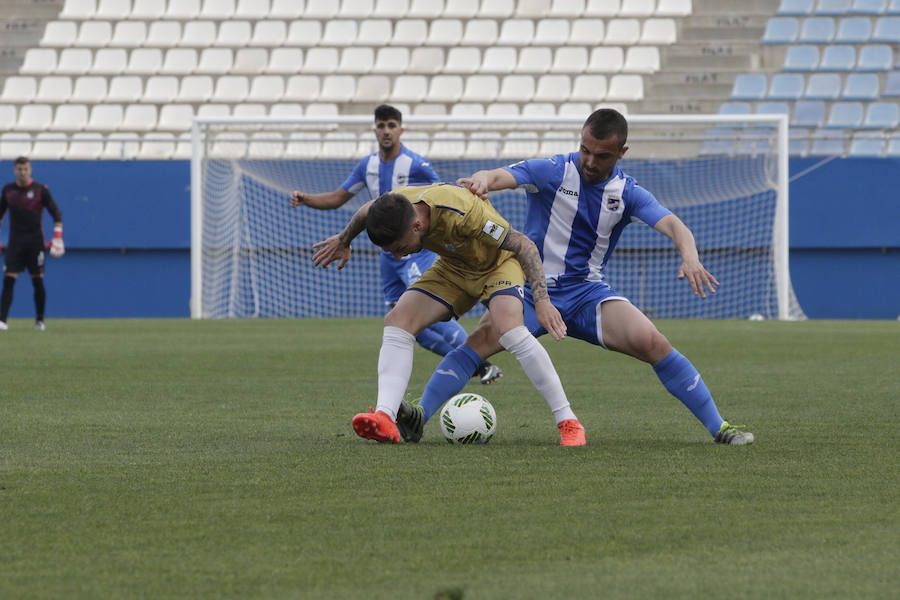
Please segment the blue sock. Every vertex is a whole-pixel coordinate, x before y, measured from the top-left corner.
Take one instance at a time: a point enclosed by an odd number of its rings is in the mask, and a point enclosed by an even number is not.
[[[681,401],[707,429],[713,437],[718,431],[723,421],[718,411],[714,401],[699,373],[689,360],[673,348],[672,352],[652,367],[667,390]]]
[[[444,335],[433,325],[423,330],[416,338],[416,341],[424,348],[441,356],[445,356],[456,347],[447,342]]]
[[[465,329],[455,320],[436,322],[431,327],[440,334],[451,348],[456,348],[462,345],[466,340],[468,335]]]
[[[437,367],[426,385],[420,404],[424,409],[424,415],[426,422],[437,412],[446,401],[463,389],[482,361],[480,357],[472,348],[464,344],[447,354]]]

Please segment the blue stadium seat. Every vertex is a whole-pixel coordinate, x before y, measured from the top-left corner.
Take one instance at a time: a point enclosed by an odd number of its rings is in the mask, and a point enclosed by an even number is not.
[[[834,39],[834,43],[865,43],[870,41],[872,29],[870,19],[866,17],[848,17],[840,19],[837,33]]]
[[[890,45],[883,44],[863,45],[860,49],[856,67],[856,71],[889,71],[893,66],[893,51]]]
[[[872,42],[883,42],[896,44],[900,43],[900,17],[882,17],[877,19],[871,38]]]
[[[837,102],[832,105],[826,125],[827,128],[859,128],[862,124],[864,111],[862,102]]]
[[[699,152],[702,155],[733,155],[735,150],[735,141],[738,130],[736,128],[724,127],[716,127],[705,130],[707,138],[703,143]]]
[[[799,100],[794,103],[794,113],[790,125],[798,127],[805,127],[818,128],[823,126],[825,121],[825,102],[817,100]]]
[[[809,131],[805,129],[797,129],[791,128],[789,132],[789,155],[794,156],[806,156],[809,151]]]
[[[752,114],[751,104],[747,102],[726,102],[719,105],[718,114],[730,115],[735,114]]]
[[[865,117],[862,124],[862,128],[875,129],[896,129],[900,124],[900,107],[897,103],[891,102],[874,102],[868,105]]]
[[[900,157],[900,133],[895,133],[888,138],[887,145],[885,149],[885,154],[888,156],[896,156]]]
[[[885,12],[888,4],[887,0],[854,0],[853,4],[848,14],[880,15]]]
[[[790,108],[788,102],[762,102],[757,105],[756,113],[770,115],[784,114],[789,115],[790,113]]]
[[[781,44],[792,43],[796,41],[799,33],[799,23],[797,19],[792,17],[778,17],[772,18],[767,21],[765,30],[761,40],[762,44]]]
[[[894,71],[887,73],[885,80],[885,86],[881,97],[900,97],[900,71]]]
[[[842,16],[849,12],[851,5],[851,0],[818,0],[815,12],[816,15],[821,15]]]
[[[884,14],[891,15],[900,15],[900,0],[890,0],[890,1]]]
[[[777,100],[794,100],[799,99],[803,94],[804,82],[804,76],[800,74],[780,73],[776,73],[772,77],[767,98]]]
[[[835,74],[816,73],[810,76],[807,85],[804,97],[808,99],[813,99],[832,100],[838,98],[841,90],[841,79],[839,75]]]
[[[787,51],[782,69],[784,71],[794,71],[807,72],[816,70],[819,63],[819,51],[816,46],[808,45],[802,46],[789,46]]]
[[[880,84],[878,75],[871,73],[852,73],[847,76],[841,97],[845,99],[864,100],[873,100],[878,98],[880,93]]]
[[[857,134],[852,138],[848,154],[851,156],[866,157],[881,157],[884,153],[884,149],[885,141],[881,134],[874,134],[870,132],[863,132]]]
[[[813,133],[812,145],[810,151],[810,155],[837,156],[843,156],[846,144],[844,134],[836,134],[834,130],[819,130]]]
[[[768,153],[771,147],[772,128],[764,127],[745,128],[739,138],[735,154],[742,155],[749,155],[753,156]]]
[[[807,43],[826,44],[831,43],[835,36],[835,23],[833,18],[827,17],[814,17],[805,19],[801,27],[800,34],[797,41],[801,43]]]
[[[856,52],[854,47],[849,45],[829,45],[824,50],[819,67],[819,71],[852,71],[856,62]]]
[[[737,100],[759,100],[765,98],[767,83],[766,76],[761,74],[738,74],[735,79],[730,98]]]
[[[813,14],[815,0],[781,0],[778,8],[776,12],[777,16],[807,16]]]

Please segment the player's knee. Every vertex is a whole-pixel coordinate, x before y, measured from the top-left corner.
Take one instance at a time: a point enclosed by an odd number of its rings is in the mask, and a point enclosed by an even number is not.
[[[672,345],[665,336],[654,327],[643,333],[637,347],[640,348],[641,358],[650,364],[654,364],[663,359],[672,351]]]

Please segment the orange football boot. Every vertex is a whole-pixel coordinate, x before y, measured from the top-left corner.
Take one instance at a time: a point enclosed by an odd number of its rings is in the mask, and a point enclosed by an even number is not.
[[[353,428],[357,435],[364,438],[374,440],[380,443],[401,443],[402,439],[396,424],[387,414],[381,411],[374,411],[371,406],[368,413],[360,413],[354,416],[351,423]]]
[[[558,423],[561,439],[560,446],[582,446],[586,445],[585,429],[576,419],[568,419]]]

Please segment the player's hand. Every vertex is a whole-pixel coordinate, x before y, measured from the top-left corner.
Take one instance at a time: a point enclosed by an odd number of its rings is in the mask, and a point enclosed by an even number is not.
[[[339,235],[333,235],[325,240],[318,242],[313,245],[313,249],[318,249],[313,256],[314,265],[318,267],[327,268],[330,263],[340,259],[338,270],[342,269],[349,260],[351,252],[351,248],[343,244],[340,239]]]
[[[304,195],[301,191],[297,190],[292,192],[290,200],[290,207],[297,207],[301,206],[305,204],[305,200]]]
[[[473,177],[459,178],[456,182],[456,184],[464,187],[473,193],[486,200],[488,197],[488,192],[489,190],[487,181],[481,177],[471,176]]]
[[[535,311],[539,322],[544,329],[556,340],[561,340],[566,336],[567,328],[564,321],[559,312],[549,299],[545,299],[535,303]]]
[[[678,279],[687,279],[694,295],[705,299],[707,296],[707,288],[710,294],[716,294],[716,286],[720,285],[716,278],[703,267],[699,260],[682,261],[678,274]]]
[[[54,258],[58,258],[62,257],[65,253],[65,249],[62,237],[54,237],[51,242],[50,253]]]

